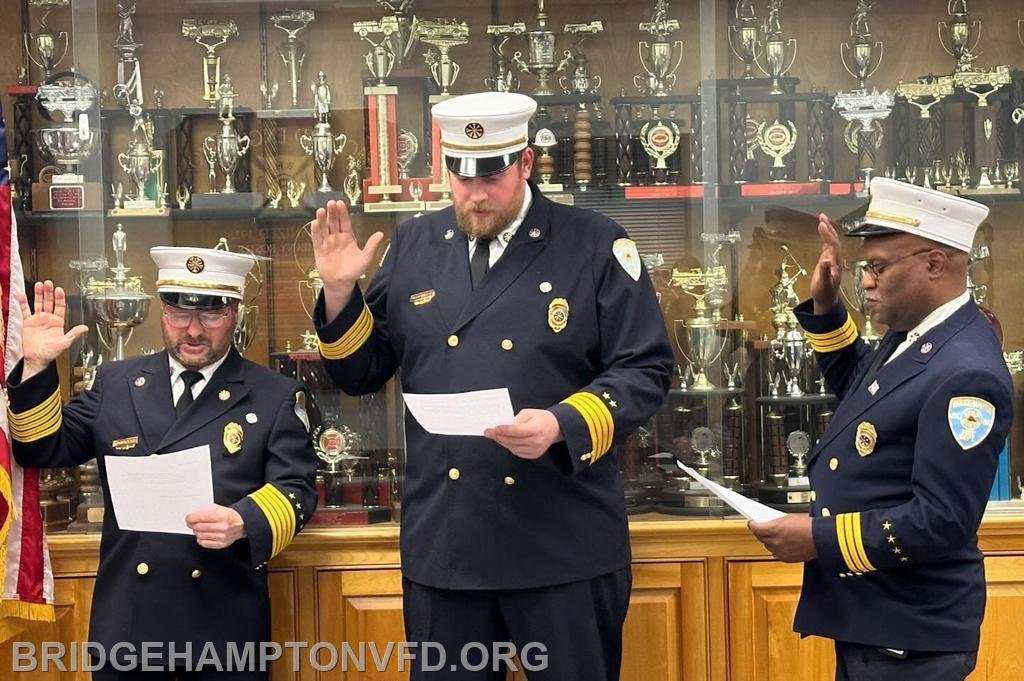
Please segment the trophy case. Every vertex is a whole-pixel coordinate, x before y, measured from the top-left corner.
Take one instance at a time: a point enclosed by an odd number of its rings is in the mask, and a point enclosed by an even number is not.
[[[313,261],[307,225],[316,208],[335,198],[347,202],[359,237],[390,230],[410,216],[450,206],[450,188],[429,106],[451,96],[483,90],[523,92],[539,101],[530,139],[537,153],[535,181],[552,199],[608,214],[629,231],[655,284],[677,367],[662,410],[616,446],[629,512],[639,518],[722,517],[729,510],[677,465],[681,462],[727,487],[787,511],[807,508],[806,456],[826,426],[836,402],[790,309],[806,296],[818,254],[817,215],[823,211],[842,228],[859,224],[872,177],[892,177],[975,198],[993,207],[972,254],[968,286],[999,328],[1012,371],[1024,368],[1024,318],[1015,304],[1024,243],[1016,224],[1024,200],[1019,172],[1024,149],[1024,8],[990,0],[908,3],[789,0],[583,2],[579,0],[379,0],[363,3],[151,3],[123,1],[19,0],[0,27],[0,98],[9,130],[10,174],[26,272],[30,279],[52,279],[70,292],[72,321],[93,329],[60,366],[67,397],[88,384],[99,364],[163,347],[152,299],[155,270],[146,251],[154,245],[218,245],[258,256],[234,341],[245,356],[304,382],[312,437],[320,460],[318,525],[346,526],[398,521],[405,459],[400,375],[375,395],[352,397],[335,390],[320,365],[309,315],[322,285]],[[95,466],[45,476],[42,494],[49,529],[96,529],[102,506]],[[1024,510],[1024,430],[1014,426],[993,491],[994,509]],[[868,344],[885,332],[866,315],[857,240],[846,242],[843,298]]]

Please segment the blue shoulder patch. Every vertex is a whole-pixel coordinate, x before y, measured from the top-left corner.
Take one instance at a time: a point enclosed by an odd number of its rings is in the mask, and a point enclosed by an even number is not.
[[[971,449],[981,444],[992,431],[996,412],[995,406],[986,400],[976,397],[958,396],[950,399],[947,412],[949,426],[952,434],[957,443],[965,450]]]

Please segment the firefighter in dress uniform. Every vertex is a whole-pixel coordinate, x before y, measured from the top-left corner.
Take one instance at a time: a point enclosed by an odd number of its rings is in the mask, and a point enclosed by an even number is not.
[[[433,107],[455,205],[399,225],[365,295],[357,285],[384,236],[374,233],[360,248],[343,203],[334,201],[318,211],[312,230],[316,262],[325,284],[314,314],[320,350],[332,379],[350,395],[379,390],[400,368],[401,389],[411,393],[453,393],[507,387],[516,413],[515,423],[491,428],[477,437],[431,435],[406,415],[407,464],[403,500],[401,543],[406,634],[408,641],[442,643],[448,663],[432,677],[426,660],[418,657],[411,678],[504,679],[503,668],[473,672],[461,663],[460,651],[468,644],[514,643],[526,658],[545,651],[528,672],[531,681],[564,679],[617,680],[621,656],[621,633],[631,585],[629,540],[622,485],[612,446],[649,419],[664,401],[669,384],[672,355],[653,288],[633,242],[619,225],[596,213],[552,203],[529,180],[534,158],[526,133],[537,102],[520,94],[486,93],[449,98]]]
[[[812,299],[794,308],[830,386],[841,399],[829,426],[814,448],[808,467],[813,496],[809,516],[790,515],[768,523],[751,523],[752,531],[780,561],[804,563],[803,586],[793,628],[802,634],[834,639],[838,681],[926,679],[933,681],[962,681],[975,666],[986,595],[984,567],[976,536],[1013,415],[1012,383],[992,324],[972,300],[966,287],[967,264],[975,232],[989,209],[973,201],[887,179],[875,179],[864,224],[848,233],[863,238],[864,291],[873,319],[890,327],[874,352],[859,338],[857,329],[838,296],[843,264],[838,236],[825,215],[820,216],[821,255],[812,278]]]
[[[228,641],[244,654],[243,646],[270,640],[270,613],[265,564],[287,546],[312,515],[316,501],[314,482],[316,460],[305,422],[304,396],[298,383],[241,357],[231,342],[252,257],[227,251],[195,248],[157,247],[150,252],[159,269],[157,288],[162,304],[163,352],[100,365],[92,385],[62,407],[55,359],[89,329],[81,325],[64,333],[65,293],[49,281],[35,284],[33,311],[22,296],[23,358],[9,377],[9,419],[15,459],[26,467],[70,467],[96,458],[106,492],[106,462],[109,457],[163,455],[208,445],[215,505],[189,513],[183,520],[191,535],[120,530],[108,491],[105,496],[100,556],[91,609],[90,640],[102,647],[104,668],[94,673],[94,679],[267,679],[265,670],[216,671],[215,659],[228,668]],[[151,645],[150,671],[141,671],[143,642]]]

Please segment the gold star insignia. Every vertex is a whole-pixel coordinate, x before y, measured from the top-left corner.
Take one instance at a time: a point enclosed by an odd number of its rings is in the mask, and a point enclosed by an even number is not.
[[[301,508],[302,508],[300,503],[296,502],[295,505],[295,507],[301,510]]]
[[[609,400],[609,406],[613,408],[616,408],[617,406],[617,402],[613,400]]]
[[[606,400],[612,399],[611,398],[610,393],[606,392],[605,391],[602,395],[602,397]]]
[[[305,517],[304,514],[300,513],[299,515],[299,519],[302,520],[304,520]]]
[[[894,547],[893,550],[894,554],[898,555],[902,553],[902,550],[897,546],[898,547]]]
[[[905,556],[904,556],[900,558],[900,562],[908,562],[909,559]]]
[[[296,498],[294,493],[289,493],[287,498],[294,499]]]
[[[890,530],[892,525],[890,521],[886,520],[882,525],[882,529],[886,531]]]
[[[895,538],[893,535],[889,535],[888,537],[887,535],[887,541],[890,543],[895,543]]]

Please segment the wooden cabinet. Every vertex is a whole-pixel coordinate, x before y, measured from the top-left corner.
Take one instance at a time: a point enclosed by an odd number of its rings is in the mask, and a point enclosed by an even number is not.
[[[632,596],[624,632],[623,681],[819,681],[831,679],[835,669],[831,641],[812,637],[803,639],[792,631],[792,620],[800,590],[801,567],[772,562],[739,521],[636,521],[631,525],[634,556]],[[272,631],[276,642],[308,644],[305,648],[286,648],[272,667],[272,681],[406,681],[409,672],[400,670],[397,650],[379,670],[373,659],[373,648],[381,655],[405,640],[402,612],[402,583],[395,527],[306,531],[271,565],[269,580],[274,617]],[[1002,681],[1024,677],[1024,661],[1019,653],[1020,632],[1024,629],[1024,519],[992,518],[984,522],[979,538],[986,557],[989,598],[978,665],[969,681]],[[69,643],[87,640],[89,611],[99,542],[96,536],[56,536],[51,539],[52,561],[56,576],[57,622],[28,624],[0,646],[0,678],[7,678],[12,667],[12,641]],[[88,681],[88,673],[52,669],[17,675],[23,680]],[[339,654],[334,668],[318,670],[309,660],[312,646],[319,642],[331,645],[320,649],[317,659],[321,667],[329,666],[332,650]],[[527,674],[515,673],[509,681],[528,681]],[[356,661],[362,651],[365,671],[358,671]],[[8,622],[0,622],[0,631],[11,635]],[[293,650],[302,664],[293,671]]]

